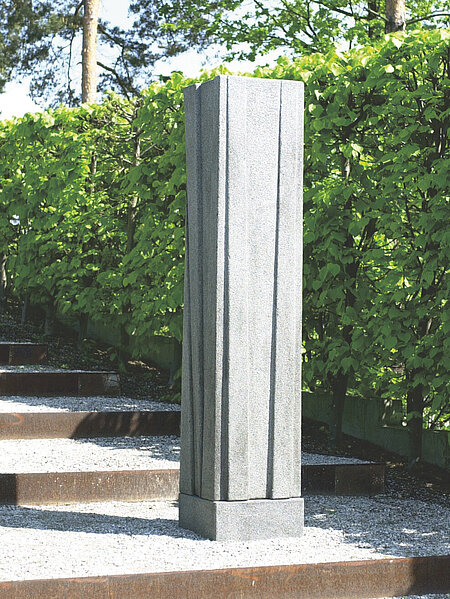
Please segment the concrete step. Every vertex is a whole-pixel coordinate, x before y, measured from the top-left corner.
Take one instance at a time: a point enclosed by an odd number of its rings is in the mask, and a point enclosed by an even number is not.
[[[44,412],[0,413],[0,440],[39,439],[68,438],[66,439],[152,435],[180,435],[180,411],[149,411],[93,412],[81,411],[79,412]]]
[[[69,395],[120,395],[120,375],[115,372],[64,370],[47,369],[31,370],[17,370],[5,368],[0,368],[0,395],[6,396]]]
[[[26,342],[0,342],[0,364],[17,365],[40,364],[46,364],[48,357],[48,346],[45,344]]]

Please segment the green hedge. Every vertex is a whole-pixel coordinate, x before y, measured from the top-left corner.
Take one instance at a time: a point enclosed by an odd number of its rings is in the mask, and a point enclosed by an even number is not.
[[[275,68],[257,69],[254,76],[303,80],[306,86],[304,267],[304,379],[306,388],[331,388],[336,399],[349,388],[358,393],[407,399],[410,420],[423,415],[430,426],[441,426],[450,416],[447,397],[449,375],[448,262],[450,240],[448,231],[450,80],[450,34],[446,30],[391,35],[378,44],[346,53],[317,54],[292,61],[281,59]],[[94,320],[112,318],[135,338],[137,353],[155,333],[182,339],[182,319],[185,192],[185,151],[182,89],[194,81],[176,73],[164,83],[156,83],[132,102],[112,95],[100,105],[51,111],[0,124],[0,251],[7,254],[12,288],[19,297]],[[201,75],[205,81],[226,69]]]

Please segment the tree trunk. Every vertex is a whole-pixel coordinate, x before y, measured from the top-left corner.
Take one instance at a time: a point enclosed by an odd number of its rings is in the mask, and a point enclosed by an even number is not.
[[[88,314],[84,313],[82,313],[79,317],[79,331],[77,345],[78,349],[82,349],[83,341],[87,338],[88,322],[88,318],[89,320]]]
[[[44,306],[45,317],[44,326],[44,335],[48,337],[52,336],[54,333],[56,320],[55,315],[55,307],[53,303],[54,302],[50,302]]]
[[[331,383],[332,391],[332,410],[330,431],[331,435],[331,442],[332,446],[338,449],[342,447],[342,438],[343,432],[342,430],[345,401],[348,385],[348,374],[344,374],[341,370],[332,379]]]
[[[28,314],[29,300],[29,296],[27,295],[24,300],[22,305],[21,320],[21,324],[24,325],[27,321]]]
[[[370,39],[373,39],[374,35],[373,23],[375,22],[376,16],[378,12],[378,0],[368,0],[368,35]]]
[[[82,103],[92,103],[96,101],[97,83],[97,32],[100,4],[100,0],[84,0],[83,33],[82,68]]]
[[[422,454],[423,420],[423,412],[424,408],[423,395],[423,386],[419,384],[407,392],[407,413],[409,417],[407,422],[409,437],[408,460],[408,469],[415,470],[420,462]],[[413,371],[410,376],[413,380],[415,374]]]
[[[7,297],[6,299],[7,289],[7,276],[6,265],[7,257],[5,253],[1,253],[0,256],[0,312],[3,313],[6,311],[6,303]]]
[[[385,32],[388,33],[400,31],[404,31],[406,27],[406,15],[405,0],[386,0],[385,6],[386,16]]]

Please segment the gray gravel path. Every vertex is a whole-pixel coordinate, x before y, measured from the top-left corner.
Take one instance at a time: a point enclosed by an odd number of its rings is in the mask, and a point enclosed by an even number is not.
[[[158,410],[171,411],[180,411],[180,405],[142,399],[137,399],[120,396],[112,397],[101,396],[95,397],[33,397],[9,396],[0,398],[0,413],[21,412],[63,412],[86,411],[126,411],[131,410],[154,411]]]
[[[56,439],[4,440],[0,441],[0,473],[47,472],[105,471],[113,470],[178,468],[179,456],[179,438],[175,436],[143,436],[141,437],[127,437],[80,439]]]
[[[174,502],[83,504],[66,506],[0,507],[0,580],[86,576],[179,570],[290,564],[429,555],[450,553],[450,540],[448,534],[450,511],[435,505],[414,500],[397,501],[385,496],[367,498],[317,497],[305,498],[305,530],[303,538],[245,542],[214,542],[200,538],[193,533],[179,528],[177,506]]]
[[[137,437],[125,437],[82,439],[46,439],[0,440],[0,473],[47,472],[70,472],[79,471],[145,469],[178,468],[180,451],[179,436],[141,436]],[[359,460],[308,453],[303,453],[302,459],[304,464],[355,463]]]

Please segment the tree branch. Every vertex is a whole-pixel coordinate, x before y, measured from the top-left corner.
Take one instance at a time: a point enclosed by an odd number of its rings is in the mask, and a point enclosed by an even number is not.
[[[117,71],[113,68],[100,62],[101,61],[97,61],[98,66],[99,66],[103,69],[111,73],[116,79],[120,87],[127,99],[131,99],[129,94],[126,86],[123,79]]]
[[[407,26],[411,24],[437,17],[446,17],[450,18],[450,13],[441,13],[437,12],[439,13],[431,13],[428,15],[422,17],[418,17],[414,19],[406,21]]]
[[[336,12],[345,16],[352,17],[350,18],[355,18],[354,12],[352,11],[347,11],[343,9],[335,7],[330,7],[327,3],[322,0],[313,0],[314,3],[324,7],[334,12]]]

